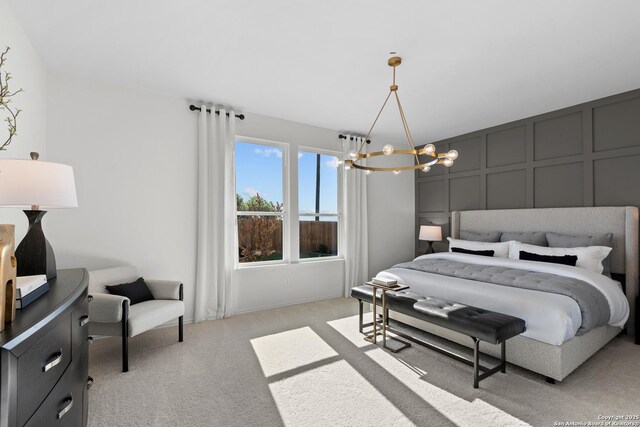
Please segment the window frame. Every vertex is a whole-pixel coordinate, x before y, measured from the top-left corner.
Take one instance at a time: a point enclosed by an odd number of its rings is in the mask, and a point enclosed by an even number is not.
[[[295,252],[297,258],[297,262],[302,263],[308,263],[330,261],[344,258],[344,239],[343,202],[343,169],[338,164],[337,171],[337,214],[317,213],[301,213],[298,202],[296,205],[297,209],[297,214],[295,218],[297,225],[296,229],[298,234],[297,245]],[[338,239],[337,254],[323,257],[300,258],[300,250],[299,237],[300,229],[299,224],[301,215],[303,217],[336,217],[338,224]],[[296,161],[298,161],[298,154],[301,152],[325,155],[334,156],[339,160],[342,155],[340,151],[329,150],[305,146],[298,146],[296,154]],[[296,194],[296,200],[299,195],[299,171],[296,167],[298,173],[296,177],[296,187],[298,194]]]
[[[232,164],[233,178],[233,202],[235,216],[234,221],[234,263],[235,269],[240,269],[264,266],[290,264],[291,258],[290,231],[290,178],[289,169],[290,145],[282,142],[257,138],[236,135],[234,139]],[[269,146],[279,148],[283,150],[282,159],[282,176],[283,212],[268,212],[238,211],[236,202],[237,186],[236,147],[236,142],[265,146]],[[282,260],[258,261],[241,263],[239,259],[239,239],[238,220],[239,216],[282,216]]]

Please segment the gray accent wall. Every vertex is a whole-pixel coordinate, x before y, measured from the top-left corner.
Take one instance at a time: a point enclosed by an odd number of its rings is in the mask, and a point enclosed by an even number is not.
[[[419,225],[438,224],[443,226],[443,236],[448,236],[451,212],[457,210],[500,209],[597,206],[640,206],[640,89],[632,91],[439,141],[434,143],[439,152],[457,149],[459,157],[451,168],[436,166],[428,173],[416,172],[416,253],[423,253],[427,245],[417,240]],[[446,250],[446,242],[433,244],[436,250]]]

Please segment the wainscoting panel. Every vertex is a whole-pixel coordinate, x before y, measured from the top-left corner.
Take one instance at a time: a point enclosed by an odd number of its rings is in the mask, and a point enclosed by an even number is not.
[[[486,148],[487,162],[487,167],[493,167],[523,163],[526,162],[526,126],[518,126],[518,127],[487,134],[487,144]]]
[[[487,204],[486,209],[509,209],[526,208],[526,202],[527,174],[525,169],[520,170],[494,173],[488,173],[486,177]]]
[[[539,208],[560,207],[583,206],[584,202],[583,195],[583,165],[581,161],[578,163],[563,164],[551,166],[539,167],[534,169],[534,207]]]
[[[421,204],[419,208],[421,212],[441,212],[445,210],[444,184],[444,180],[438,180],[436,181],[421,182],[416,184],[416,186],[420,195],[419,200]]]
[[[449,195],[450,211],[465,210],[475,210],[480,209],[480,175],[475,175],[475,176],[452,178],[449,181]]]
[[[443,235],[448,235],[451,211],[457,210],[586,206],[640,206],[640,89],[609,97],[440,141],[434,142],[439,152],[456,149],[460,155],[451,169],[436,165],[430,173],[416,172],[416,253],[427,248],[417,240],[419,225],[434,224],[443,225]],[[446,242],[435,247],[446,249]]]
[[[582,153],[583,146],[582,123],[582,112],[578,111],[573,113],[557,117],[534,121],[534,156],[535,160],[542,160],[577,155]]]
[[[594,198],[596,206],[622,205],[640,206],[640,192],[637,187],[640,186],[640,155],[639,155],[594,160]]]
[[[599,107],[593,109],[594,139],[593,143],[594,151],[601,151],[640,145],[640,98],[626,100]]]
[[[473,137],[468,139],[451,143],[449,149],[454,149],[460,152],[465,152],[470,154],[464,158],[460,157],[451,168],[451,172],[453,173],[476,170],[480,168],[480,142],[478,137]]]

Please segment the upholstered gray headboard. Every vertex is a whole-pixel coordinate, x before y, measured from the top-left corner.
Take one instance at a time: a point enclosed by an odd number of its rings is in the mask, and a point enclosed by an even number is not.
[[[635,298],[638,293],[638,267],[639,261],[638,238],[638,207],[580,207],[578,208],[559,208],[496,210],[459,211],[452,212],[452,237],[458,238],[461,229],[479,232],[498,231],[543,231],[577,235],[589,235],[607,233],[613,233],[611,260],[611,272],[625,275],[626,294],[631,308],[631,314],[627,327],[629,331],[633,332],[635,313]]]

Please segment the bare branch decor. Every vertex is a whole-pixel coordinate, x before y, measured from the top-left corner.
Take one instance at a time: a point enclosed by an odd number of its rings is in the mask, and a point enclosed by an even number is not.
[[[0,147],[0,151],[6,150],[6,147],[10,144],[12,139],[17,133],[17,118],[21,110],[12,108],[10,104],[12,100],[11,98],[24,90],[21,88],[13,92],[10,91],[9,86],[9,82],[12,77],[10,73],[2,70],[6,60],[6,56],[10,49],[11,48],[7,47],[0,55],[0,111],[6,110],[8,114],[4,121],[7,123],[8,131],[8,137]]]

